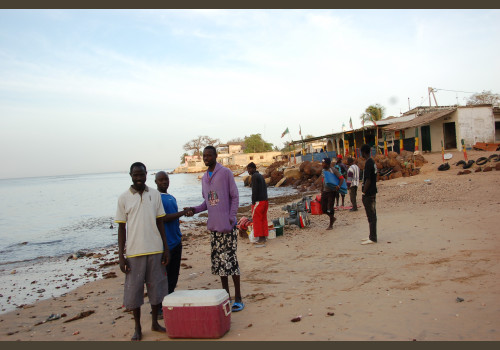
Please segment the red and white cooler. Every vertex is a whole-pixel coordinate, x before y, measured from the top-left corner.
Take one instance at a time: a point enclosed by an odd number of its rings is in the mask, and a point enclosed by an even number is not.
[[[231,308],[229,296],[225,289],[215,289],[211,290],[178,290],[166,296],[162,302],[163,310],[163,316],[167,333],[170,338],[220,338],[230,329],[231,315]]]

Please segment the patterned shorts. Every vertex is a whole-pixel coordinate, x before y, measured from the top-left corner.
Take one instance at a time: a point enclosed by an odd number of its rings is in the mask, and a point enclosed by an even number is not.
[[[238,261],[236,256],[237,244],[237,231],[234,227],[231,232],[224,233],[220,232],[212,231],[210,236],[211,248],[211,260],[212,264],[211,271],[213,275],[225,276],[240,275],[240,271]]]

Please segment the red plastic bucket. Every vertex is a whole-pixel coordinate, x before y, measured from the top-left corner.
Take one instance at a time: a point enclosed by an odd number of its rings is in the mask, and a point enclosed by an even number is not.
[[[321,203],[317,201],[311,201],[311,214],[314,215],[319,215],[323,214],[321,207]]]

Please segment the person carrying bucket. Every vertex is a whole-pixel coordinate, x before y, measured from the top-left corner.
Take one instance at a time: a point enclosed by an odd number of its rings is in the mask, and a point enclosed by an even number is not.
[[[324,175],[322,175],[323,179],[322,184],[321,198],[321,202],[322,212],[328,215],[330,219],[329,225],[326,230],[333,230],[333,223],[337,220],[334,216],[334,203],[336,195],[337,194],[344,179],[343,177],[337,169],[331,167],[331,158],[324,158],[322,161],[322,166],[324,171],[327,171],[333,174],[339,178],[339,182],[338,186],[334,189],[329,188],[325,183]]]

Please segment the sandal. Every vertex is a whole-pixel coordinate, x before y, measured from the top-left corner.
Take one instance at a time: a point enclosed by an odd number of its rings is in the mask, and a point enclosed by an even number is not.
[[[232,306],[232,312],[238,312],[243,310],[245,306],[243,302],[235,302]]]

